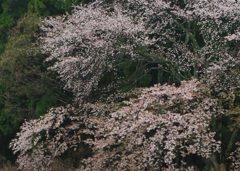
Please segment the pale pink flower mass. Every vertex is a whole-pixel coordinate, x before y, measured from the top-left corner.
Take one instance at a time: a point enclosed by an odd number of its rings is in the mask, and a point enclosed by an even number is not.
[[[86,158],[81,161],[84,165],[79,166],[78,170],[93,171],[102,170],[106,171],[119,170],[167,170],[171,171],[182,170],[194,170],[188,159],[195,155],[200,160],[208,161],[211,156],[221,151],[221,143],[216,136],[216,130],[211,128],[211,121],[222,115],[225,111],[221,105],[222,100],[234,101],[236,92],[240,86],[239,74],[232,70],[240,67],[239,50],[229,48],[228,43],[239,42],[239,28],[234,29],[236,25],[240,24],[240,2],[232,0],[183,0],[182,4],[177,1],[165,0],[127,0],[123,2],[116,0],[112,3],[106,3],[101,0],[86,5],[75,6],[71,14],[43,19],[41,28],[43,32],[39,39],[40,47],[43,53],[48,56],[45,62],[52,64],[49,69],[57,72],[66,89],[71,90],[75,97],[75,109],[71,106],[53,108],[46,114],[38,119],[27,121],[23,124],[20,131],[12,141],[11,146],[15,154],[19,152],[18,160],[19,169],[34,170],[47,170],[54,158],[63,154],[70,149],[77,149],[79,144],[84,144],[91,148],[93,152],[90,157]],[[130,94],[136,96],[121,102],[114,102],[118,98],[116,91],[108,96],[114,101],[105,103],[97,99],[93,102],[87,100],[91,93],[98,90],[100,81],[106,73],[116,70],[118,64],[125,60],[134,61],[149,61],[160,66],[174,76],[181,85],[157,84],[150,87],[133,90]],[[233,162],[232,168],[239,168],[239,147],[230,155]],[[125,94],[119,93],[120,98]]]

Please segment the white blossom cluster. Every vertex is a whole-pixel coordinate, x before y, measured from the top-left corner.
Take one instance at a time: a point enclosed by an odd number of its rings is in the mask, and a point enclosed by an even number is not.
[[[74,123],[74,121],[78,121],[78,118],[71,118],[69,113],[71,113],[71,107],[67,108],[59,107],[50,110],[47,114],[43,116],[38,119],[27,121],[21,126],[21,131],[17,134],[17,138],[13,139],[10,145],[14,152],[15,153],[19,152],[17,163],[19,164],[19,169],[24,170],[48,170],[53,158],[65,152],[67,149],[76,147],[77,143],[79,143],[81,139],[79,134],[76,132],[79,128],[78,126],[72,127],[68,125],[70,127],[65,127],[64,125],[66,121],[70,121]]]
[[[120,55],[121,56],[126,53],[134,56],[133,52],[136,44],[144,45],[153,43],[152,40],[148,40],[147,31],[145,30],[143,18],[134,19],[130,16],[127,13],[119,4],[115,4],[111,7],[103,6],[102,3],[98,1],[87,6],[77,6],[73,11],[72,15],[67,15],[55,18],[45,19],[42,29],[46,34],[45,36],[41,38],[43,43],[41,47],[44,53],[48,53],[50,55],[47,61],[56,60],[55,64],[50,68],[57,71],[62,79],[65,83],[66,88],[70,88],[81,101],[84,96],[87,96],[97,86],[100,79],[106,71],[111,70],[116,57]]]
[[[240,170],[240,142],[238,142],[234,145],[236,145],[236,150],[231,153],[228,159],[231,160],[231,170],[236,171]]]
[[[54,108],[50,109],[48,113],[38,119],[34,119],[26,122],[21,126],[21,130],[12,141],[10,145],[14,153],[19,153],[17,161],[16,161],[19,165],[18,170],[31,170],[38,171],[49,170],[51,165],[55,158],[61,156],[65,151],[70,149],[77,150],[79,143],[87,143],[90,141],[84,136],[88,135],[89,138],[94,137],[97,132],[93,131],[98,127],[102,127],[104,120],[100,120],[100,116],[104,116],[104,113],[108,112],[109,108],[102,104],[90,104],[88,103],[75,108],[70,105],[63,107]],[[96,134],[99,136],[101,134]]]
[[[238,16],[240,15],[240,10],[239,12],[240,6],[240,2],[239,2],[236,0],[190,0],[190,3],[194,8],[193,12],[200,16],[204,17],[208,17],[211,19],[215,19],[226,18],[230,19],[239,20]]]
[[[222,112],[217,107],[217,101],[205,96],[203,92],[207,91],[206,87],[195,80],[183,82],[181,86],[177,87],[169,85],[156,85],[153,87],[142,89],[141,94],[138,98],[125,102],[128,106],[120,108],[115,112],[111,113],[111,117],[106,123],[104,127],[99,129],[105,132],[104,139],[92,142],[96,151],[93,157],[85,160],[86,167],[79,170],[87,170],[174,170],[186,170],[187,167],[185,158],[194,154],[207,159],[212,153],[220,150],[220,142],[215,140],[215,132],[210,131],[209,124],[212,117],[216,117]]]
[[[240,77],[238,71],[239,71],[240,63],[240,56],[238,56],[234,58],[229,55],[228,58],[225,59],[221,61],[213,62],[206,70],[202,80],[208,85],[215,94],[217,96],[221,99],[223,99],[226,101],[234,101],[236,92],[239,90],[240,86]]]
[[[71,15],[67,14],[63,16],[44,18],[42,29],[44,33],[40,38],[42,52],[48,54],[47,61],[51,61],[55,63],[50,69],[57,71],[60,77],[65,83],[65,88],[72,89],[79,102],[96,89],[100,80],[105,73],[115,68],[115,64],[128,56],[135,59],[142,59],[139,47],[146,46],[149,54],[154,54],[154,57],[143,57],[154,61],[158,61],[163,58],[167,61],[177,65],[180,70],[189,72],[193,66],[197,72],[208,66],[210,62],[226,59],[231,54],[226,47],[227,41],[231,41],[238,38],[237,24],[239,24],[239,18],[240,4],[238,1],[230,0],[225,1],[221,0],[207,1],[209,0],[199,0],[183,1],[182,4],[173,1],[153,0],[129,0],[122,2],[117,0],[110,4],[105,4],[103,1],[99,0],[84,6],[76,6]]]
[[[180,87],[176,87],[173,85],[157,85],[147,88],[138,90],[138,97],[124,102],[125,105],[121,107],[117,104],[109,109],[100,104],[87,104],[76,109],[70,106],[65,108],[61,107],[52,109],[45,115],[38,119],[25,122],[17,136],[17,138],[12,141],[11,145],[15,153],[20,152],[17,162],[19,165],[19,169],[30,170],[47,170],[54,158],[61,155],[67,150],[72,148],[76,149],[81,142],[87,144],[93,149],[93,156],[81,161],[85,163],[85,167],[80,167],[79,170],[114,170],[117,168],[120,170],[126,170],[130,169],[137,170],[151,169],[170,170],[186,170],[189,166],[185,158],[194,154],[202,158],[208,159],[212,153],[220,151],[220,143],[215,138],[215,132],[211,131],[209,125],[212,118],[216,118],[221,113],[216,100],[209,98],[206,94],[208,88],[203,84],[194,79],[189,81],[184,81]],[[80,135],[85,134],[84,140]],[[110,113],[107,115],[103,113]]]

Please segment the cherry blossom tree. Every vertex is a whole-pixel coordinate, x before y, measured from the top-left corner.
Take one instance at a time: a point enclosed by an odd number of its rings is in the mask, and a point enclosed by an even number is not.
[[[186,158],[192,155],[199,155],[199,160],[210,157],[212,153],[220,150],[220,142],[215,140],[215,132],[210,131],[209,124],[212,117],[217,117],[222,112],[218,107],[217,101],[213,99],[208,98],[205,93],[207,89],[204,85],[194,80],[186,82],[182,82],[182,86],[178,87],[167,85],[156,85],[153,87],[141,89],[138,98],[123,102],[127,105],[110,114],[111,117],[102,129],[104,137],[99,140],[91,142],[96,152],[92,157],[85,160],[86,166],[83,170],[113,170],[117,168],[120,170],[186,170],[189,165]]]
[[[44,24],[42,28],[45,34],[40,38],[42,51],[50,56],[46,59],[55,63],[50,69],[57,71],[64,82],[66,88],[72,89],[79,101],[83,99],[96,89],[100,80],[105,73],[116,68],[116,64],[125,59],[130,60],[139,60],[144,59],[159,64],[163,64],[166,69],[174,75],[178,81],[188,78],[192,75],[196,77],[213,62],[220,61],[229,58],[229,56],[235,57],[238,51],[229,49],[228,43],[232,41],[238,41],[239,10],[240,6],[239,2],[231,0],[226,1],[218,0],[214,1],[196,0],[182,2],[150,0],[146,1],[136,0],[129,0],[123,3],[120,1],[115,1],[111,4],[107,4],[100,0],[88,5],[75,7],[71,15],[67,14],[63,16],[51,17],[43,20]],[[145,47],[146,51],[140,51],[141,47]]]
[[[66,88],[72,90],[76,98],[77,108],[63,107],[52,109],[44,116],[38,119],[25,122],[11,145],[14,151],[20,153],[17,161],[20,169],[46,169],[56,156],[61,156],[68,149],[75,148],[82,143],[87,144],[93,151],[92,156],[81,161],[86,165],[80,167],[79,170],[130,170],[190,170],[197,165],[188,160],[193,156],[208,163],[214,154],[220,151],[221,144],[217,139],[215,130],[211,128],[211,122],[219,116],[234,103],[236,93],[240,86],[239,75],[240,57],[238,48],[239,38],[239,32],[240,2],[233,0],[192,0],[188,1],[154,0],[131,0],[121,1],[115,0],[112,4],[98,0],[87,5],[74,7],[73,13],[60,16],[43,19],[42,35],[39,39],[42,51],[47,57],[46,61],[53,65],[48,69],[57,71]],[[157,64],[158,69],[171,73],[180,86],[158,84],[148,88],[141,88],[129,93],[138,97],[119,103],[111,103],[101,104],[97,99],[95,104],[87,100],[92,92],[98,90],[99,82],[108,72],[117,70],[117,65],[123,61],[133,61],[140,60]],[[218,165],[212,163],[215,170],[219,170]],[[224,107],[223,102],[229,106]]]
[[[14,152],[15,153],[19,151],[20,153],[17,161],[19,164],[19,169],[30,170],[34,169],[35,170],[44,170],[49,167],[52,158],[62,153],[70,147],[76,146],[80,139],[79,135],[75,132],[71,133],[75,129],[72,129],[61,127],[65,120],[69,119],[74,122],[74,118],[67,118],[68,112],[67,109],[59,107],[55,109],[50,110],[48,114],[38,119],[29,121],[24,123],[21,128],[21,132],[17,134],[18,139],[14,139],[10,145],[11,145]]]
[[[72,15],[67,15],[44,20],[45,26],[41,29],[46,32],[46,36],[41,38],[43,42],[42,47],[43,51],[50,54],[46,61],[55,60],[57,61],[51,69],[58,71],[61,77],[65,82],[66,88],[71,88],[80,101],[86,96],[89,95],[93,88],[97,86],[99,81],[103,74],[113,68],[113,64],[117,57],[117,56],[121,56],[126,53],[134,56],[133,52],[136,44],[144,45],[153,43],[153,41],[147,39],[148,30],[145,30],[143,18],[137,18],[133,19],[128,16],[127,11],[117,4],[113,5],[112,8],[105,5],[99,1],[91,4],[86,7],[80,6],[75,7]],[[120,42],[124,40],[124,44]]]
[[[20,170],[49,170],[49,168],[52,163],[54,158],[61,155],[70,149],[77,150],[79,145],[84,143],[86,140],[85,135],[88,135],[88,137],[94,137],[95,135],[94,128],[94,123],[96,119],[100,125],[102,121],[96,117],[96,114],[100,115],[104,115],[108,110],[105,105],[97,104],[86,104],[77,109],[69,105],[65,107],[61,107],[55,108],[50,109],[48,113],[38,119],[34,119],[26,122],[21,126],[21,131],[17,134],[17,138],[13,139],[10,145],[14,153],[20,152],[17,161]],[[90,115],[91,117],[87,116]]]
[[[82,170],[113,170],[117,168],[121,170],[128,169],[138,170],[151,169],[184,170],[189,166],[186,158],[192,155],[196,155],[200,158],[209,158],[212,153],[220,150],[220,142],[215,140],[215,132],[211,131],[209,125],[211,118],[220,115],[222,111],[218,107],[217,101],[208,97],[204,92],[208,91],[206,86],[195,80],[183,82],[181,86],[177,87],[169,85],[156,85],[153,87],[137,90],[138,97],[125,102],[126,107],[120,107],[116,104],[111,111],[105,107],[100,105],[86,105],[85,108],[73,109],[72,107],[51,109],[49,113],[39,119],[27,122],[22,126],[21,131],[12,142],[12,146],[15,152],[20,152],[18,160],[21,169],[36,169],[44,170],[50,165],[54,158],[64,153],[67,149],[76,148],[78,144],[83,143],[88,144],[94,151],[93,156],[84,160],[86,167],[79,168]],[[88,134],[88,139],[82,139],[82,134]],[[81,115],[77,114],[81,111]]]

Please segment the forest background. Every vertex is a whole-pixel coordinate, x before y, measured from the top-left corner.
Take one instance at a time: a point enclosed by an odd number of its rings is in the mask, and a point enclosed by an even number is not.
[[[48,111],[47,110],[54,106],[61,104],[68,104],[71,100],[71,93],[63,91],[62,87],[59,82],[55,78],[53,73],[50,73],[46,70],[47,66],[43,63],[44,57],[37,48],[31,45],[36,41],[36,35],[39,31],[39,27],[40,17],[45,17],[49,15],[59,15],[72,10],[73,0],[62,1],[48,0],[1,0],[0,5],[0,74],[0,140],[0,161],[1,165],[9,161],[14,161],[15,159],[9,147],[9,143],[19,129],[24,120],[26,120],[37,118]]]

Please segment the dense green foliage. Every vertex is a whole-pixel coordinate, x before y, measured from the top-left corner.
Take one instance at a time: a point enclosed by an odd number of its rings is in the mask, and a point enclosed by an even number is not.
[[[8,147],[9,142],[13,137],[20,126],[25,119],[36,118],[45,113],[50,108],[57,105],[69,103],[71,100],[71,94],[63,90],[58,80],[55,80],[54,73],[50,73],[46,69],[47,66],[43,64],[44,56],[39,53],[38,47],[33,45],[36,40],[36,36],[39,32],[40,17],[48,15],[60,14],[70,10],[73,2],[72,0],[62,2],[58,1],[34,0],[3,0],[0,4],[0,85],[0,137],[1,141],[0,144],[1,148],[0,153],[0,164],[5,162],[7,160],[13,160],[12,155]]]
[[[9,33],[12,27],[14,27],[19,19],[24,16],[27,12],[31,12],[39,16],[43,16],[61,14],[66,12],[67,11],[71,11],[72,6],[73,2],[78,2],[74,0],[59,1],[51,0],[50,1],[46,0],[2,0],[0,4],[0,53],[2,53],[4,49],[4,44],[7,42]]]

